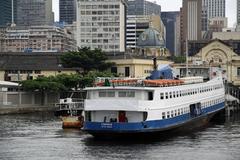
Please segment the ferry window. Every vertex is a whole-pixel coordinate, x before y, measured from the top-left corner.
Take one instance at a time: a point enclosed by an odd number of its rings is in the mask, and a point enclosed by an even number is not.
[[[119,91],[118,94],[119,97],[135,97],[135,92],[133,91]]]
[[[169,97],[172,98],[172,92],[169,92]]]
[[[114,91],[111,91],[107,92],[107,97],[115,97],[115,92]]]
[[[183,113],[183,108],[181,108],[181,116]]]
[[[178,109],[178,115],[180,115],[180,109]]]
[[[174,113],[175,116],[177,116],[177,110],[175,110]]]
[[[91,121],[91,111],[86,111],[85,113],[85,117],[86,121],[92,122]]]
[[[165,113],[166,112],[162,112],[162,119],[165,119],[166,118]]]
[[[170,118],[170,112],[168,110],[167,114],[167,118]]]
[[[99,91],[99,97],[106,97],[106,92],[104,91]]]
[[[173,91],[173,98],[175,98],[175,91]]]
[[[171,112],[171,117],[174,117],[173,110]]]
[[[148,100],[153,100],[153,92],[148,92]]]
[[[177,90],[176,92],[176,97],[178,97],[179,96],[179,92]]]
[[[165,92],[165,96],[167,100],[168,98],[168,92]]]
[[[164,93],[160,93],[160,99],[164,99]]]

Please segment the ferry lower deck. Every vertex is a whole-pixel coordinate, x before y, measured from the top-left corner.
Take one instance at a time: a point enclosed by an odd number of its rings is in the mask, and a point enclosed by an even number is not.
[[[99,136],[103,135],[114,136],[116,133],[116,136],[126,136],[140,134],[153,134],[170,130],[179,129],[184,130],[184,131],[193,129],[206,125],[213,115],[224,109],[224,102],[223,102],[216,104],[203,109],[200,115],[192,115],[189,113],[178,116],[172,118],[159,120],[155,120],[139,122],[130,122],[132,123],[126,122],[85,122],[84,126],[84,130],[91,134],[95,136]]]

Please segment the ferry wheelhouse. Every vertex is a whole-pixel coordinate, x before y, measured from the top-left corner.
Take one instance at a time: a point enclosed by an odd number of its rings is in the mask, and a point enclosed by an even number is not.
[[[101,86],[86,88],[87,94],[87,98],[84,103],[85,117],[84,127],[83,129],[94,136],[101,136],[101,137],[129,135],[133,136],[137,134],[146,134],[163,132],[178,129],[192,129],[203,126],[209,121],[212,116],[223,109],[225,104],[224,93],[224,85],[221,77],[220,76],[204,83],[202,77],[189,77],[176,80],[116,80],[111,81],[111,86]]]

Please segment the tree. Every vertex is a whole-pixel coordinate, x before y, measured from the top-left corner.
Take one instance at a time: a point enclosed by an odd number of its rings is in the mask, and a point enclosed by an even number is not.
[[[114,64],[109,62],[104,62],[107,60],[107,56],[106,55],[101,49],[97,49],[91,50],[91,49],[87,47],[83,47],[85,48],[82,48],[77,51],[71,51],[66,53],[61,56],[61,60],[64,67],[72,68],[74,67],[78,68],[82,68],[84,70],[84,74],[87,74],[89,71],[94,70],[103,71],[109,68]]]

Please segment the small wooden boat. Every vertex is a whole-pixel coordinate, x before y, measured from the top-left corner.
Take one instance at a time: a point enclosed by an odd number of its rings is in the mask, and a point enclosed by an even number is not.
[[[55,116],[59,116],[62,121],[62,127],[65,128],[82,128],[83,126],[84,119],[83,116],[83,100],[79,99],[67,98],[63,99],[60,99],[60,102],[55,104],[55,107],[59,108],[55,111]]]

